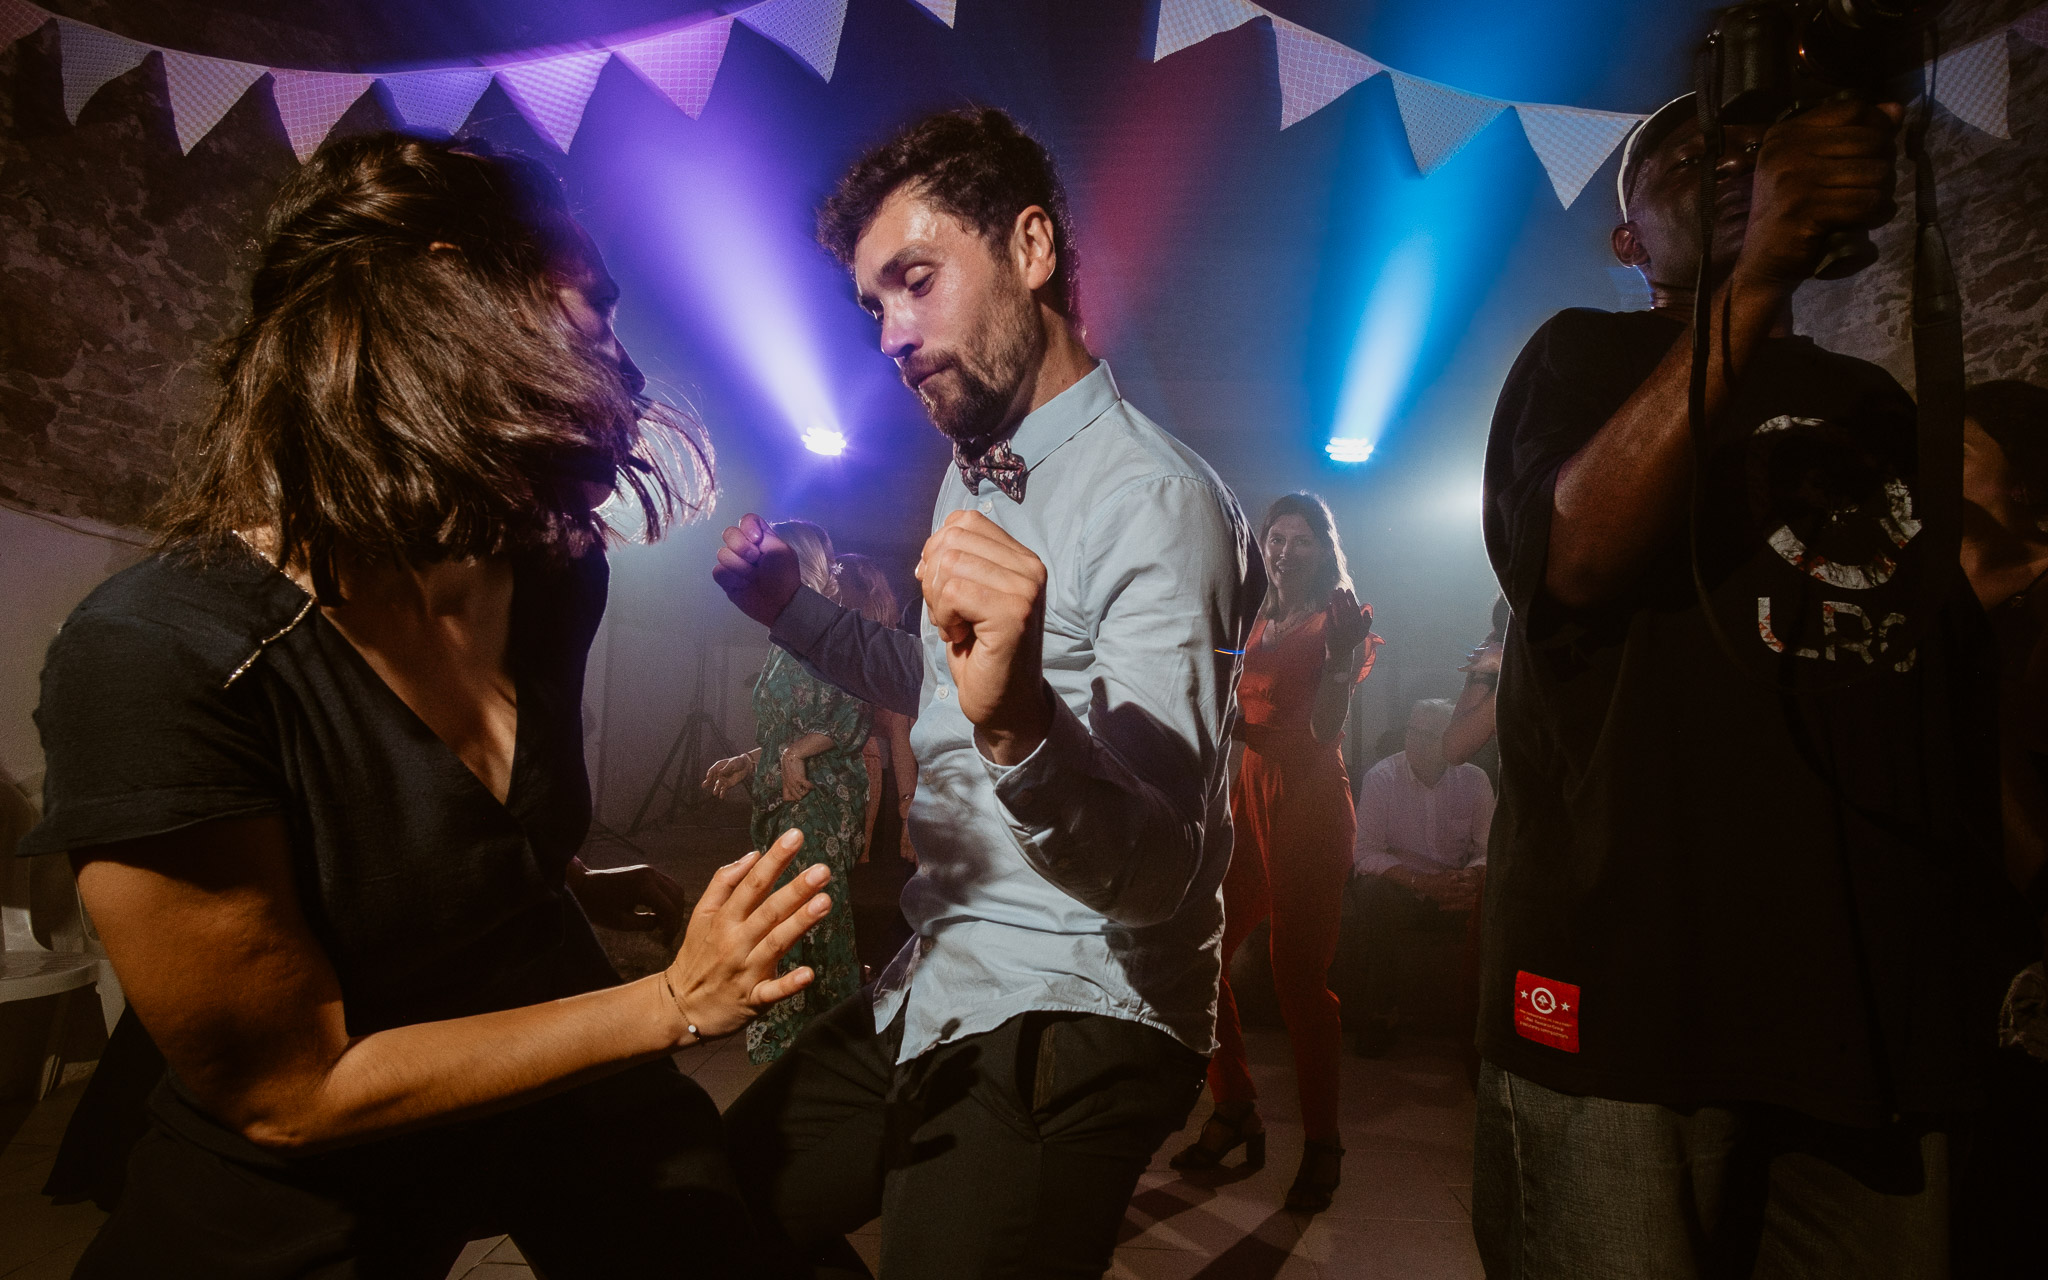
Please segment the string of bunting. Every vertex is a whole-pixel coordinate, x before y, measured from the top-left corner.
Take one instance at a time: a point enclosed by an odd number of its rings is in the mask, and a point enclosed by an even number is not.
[[[1153,62],[1261,18],[1270,26],[1280,93],[1280,127],[1285,130],[1377,74],[1388,75],[1415,163],[1424,176],[1437,170],[1503,112],[1512,109],[1563,206],[1570,207],[1591,177],[1643,116],[1551,104],[1519,102],[1487,97],[1404,73],[1245,0],[1162,0],[1152,53]],[[2009,84],[2008,33],[2048,48],[2048,5],[2042,5],[2004,29],[1941,57],[1934,79],[1936,101],[1963,122],[1998,138],[2009,138],[2006,113]]]
[[[400,122],[407,128],[444,133],[457,131],[493,81],[497,82],[538,133],[565,153],[572,146],[601,73],[614,57],[693,120],[704,110],[736,21],[780,46],[829,82],[835,70],[848,0],[771,0],[653,34],[553,51],[509,55],[480,65],[373,74],[298,70],[206,57],[143,43],[46,11],[26,0],[0,0],[0,48],[57,23],[64,110],[74,125],[87,102],[107,83],[159,55],[179,147],[187,154],[257,82],[268,76],[274,103],[294,152],[303,162],[371,85],[381,83]],[[1642,115],[1488,97],[1405,73],[1245,0],[1160,0],[1151,53],[1154,62],[1249,23],[1262,20],[1270,31],[1280,92],[1279,127],[1288,129],[1376,75],[1387,74],[1415,163],[1424,176],[1444,165],[1502,113],[1512,110],[1561,203],[1568,208]],[[2009,35],[2048,48],[2048,3],[1998,31],[1943,56],[1934,72],[1934,99],[1957,119],[1998,139],[2008,137]],[[911,0],[950,29],[956,20],[957,0]]]
[[[64,110],[74,125],[85,105],[107,83],[141,65],[153,52],[160,57],[180,150],[189,153],[257,81],[269,75],[274,103],[296,156],[309,158],[339,120],[372,85],[382,83],[400,123],[411,129],[449,134],[460,128],[491,83],[496,81],[540,135],[565,152],[572,145],[601,72],[614,56],[687,115],[697,118],[708,99],[735,20],[780,46],[829,82],[835,69],[848,0],[761,0],[745,8],[646,36],[544,53],[515,54],[468,66],[373,74],[298,70],[195,55],[140,42],[42,9],[26,0],[0,0],[0,47],[57,23]],[[958,0],[912,0],[950,28]]]

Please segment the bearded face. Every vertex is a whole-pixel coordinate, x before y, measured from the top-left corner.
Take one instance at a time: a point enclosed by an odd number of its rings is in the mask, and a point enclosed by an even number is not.
[[[1032,299],[1008,272],[997,272],[973,328],[950,350],[925,349],[900,364],[901,377],[918,397],[932,423],[949,438],[963,442],[981,442],[994,438],[1001,430],[1032,366],[1041,355],[1042,339]]]
[[[854,274],[863,307],[881,322],[881,348],[896,361],[903,383],[916,395],[936,428],[953,440],[977,445],[1001,436],[1023,414],[1032,372],[1044,358],[1046,338],[1038,307],[1011,243],[984,234],[911,191],[900,191],[885,202],[855,248]]]

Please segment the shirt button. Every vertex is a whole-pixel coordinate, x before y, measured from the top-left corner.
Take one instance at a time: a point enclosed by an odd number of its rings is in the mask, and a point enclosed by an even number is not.
[[[938,690],[936,696],[940,700],[945,700],[949,698],[950,692],[948,688],[941,686]]]
[[[986,514],[991,513],[993,509],[993,504],[991,500],[985,499],[977,503],[979,512]]]

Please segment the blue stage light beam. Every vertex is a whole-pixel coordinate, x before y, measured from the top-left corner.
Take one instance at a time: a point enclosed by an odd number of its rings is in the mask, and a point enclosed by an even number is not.
[[[1387,256],[1371,289],[1348,360],[1327,455],[1337,462],[1358,463],[1368,459],[1389,421],[1405,397],[1427,332],[1436,273],[1433,241],[1427,233],[1417,233],[1402,242]]]

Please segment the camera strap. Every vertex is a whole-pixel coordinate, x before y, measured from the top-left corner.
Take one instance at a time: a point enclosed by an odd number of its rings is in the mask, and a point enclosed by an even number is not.
[[[1912,309],[1918,433],[1918,474],[1926,544],[1922,553],[1960,569],[1963,439],[1966,381],[1960,290],[1940,224],[1935,175],[1926,137],[1932,113],[1940,49],[1936,25],[1929,22],[1926,34],[1926,75],[1921,104],[1906,132],[1907,153],[1914,167],[1916,225]],[[1929,609],[1940,604],[1940,575],[1929,574],[1926,583]]]

